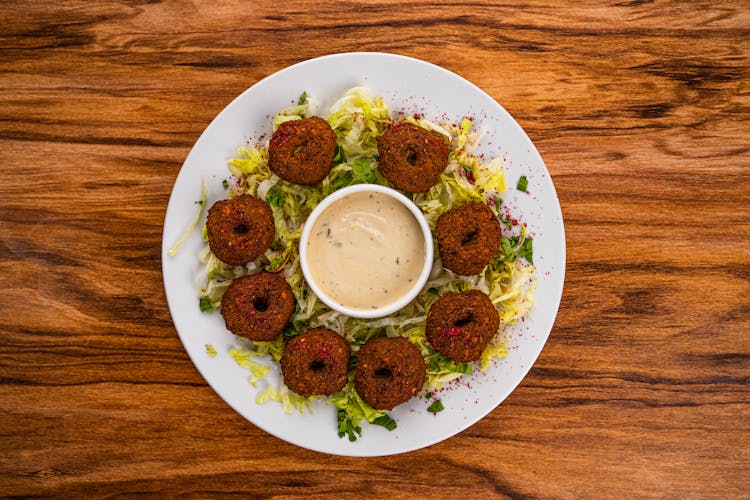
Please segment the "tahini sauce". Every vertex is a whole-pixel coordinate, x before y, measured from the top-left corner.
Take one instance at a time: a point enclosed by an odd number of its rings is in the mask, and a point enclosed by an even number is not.
[[[401,203],[390,196],[376,192],[356,192],[333,203],[321,213],[311,231],[307,245],[307,258],[311,275],[316,284],[335,301],[344,306],[355,309],[375,309],[391,304],[406,294],[418,279],[425,262],[425,242],[421,228],[413,213]]]

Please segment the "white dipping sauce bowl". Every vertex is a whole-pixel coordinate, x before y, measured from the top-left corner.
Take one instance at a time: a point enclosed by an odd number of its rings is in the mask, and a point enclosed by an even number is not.
[[[407,197],[395,190],[384,186],[373,184],[359,184],[343,188],[334,192],[322,200],[311,213],[304,225],[299,244],[300,261],[303,274],[310,288],[317,297],[330,308],[351,317],[362,318],[374,318],[386,316],[399,310],[409,304],[419,293],[425,285],[430,274],[434,258],[432,233],[422,211]],[[339,303],[323,291],[313,278],[308,260],[308,242],[313,228],[319,216],[331,205],[337,201],[359,192],[378,193],[386,195],[398,201],[411,212],[421,228],[424,241],[424,250],[425,260],[421,272],[408,292],[390,303],[381,307],[366,309],[350,308]]]

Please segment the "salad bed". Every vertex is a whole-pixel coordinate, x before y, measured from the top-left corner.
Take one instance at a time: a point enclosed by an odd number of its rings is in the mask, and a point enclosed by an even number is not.
[[[460,276],[443,269],[439,257],[435,259],[430,277],[424,289],[408,306],[387,317],[374,319],[350,318],[330,309],[311,292],[304,279],[299,262],[298,243],[306,218],[323,198],[338,189],[354,184],[366,183],[390,185],[378,171],[377,139],[394,121],[390,108],[380,97],[373,97],[367,88],[357,87],[350,90],[335,103],[325,117],[337,135],[337,149],[332,172],[320,184],[310,187],[287,183],[272,173],[267,166],[267,145],[250,145],[240,148],[228,164],[233,180],[224,182],[228,197],[246,193],[268,202],[274,213],[276,241],[260,259],[245,266],[230,266],[218,260],[206,244],[199,256],[204,268],[199,291],[199,306],[206,314],[220,307],[222,296],[232,279],[263,270],[282,273],[293,289],[297,307],[283,335],[270,342],[254,342],[239,337],[229,354],[236,363],[249,371],[249,384],[259,387],[255,403],[262,404],[272,400],[281,403],[285,411],[312,411],[311,398],[304,398],[290,391],[282,384],[276,386],[265,379],[271,368],[267,360],[279,361],[287,340],[309,328],[326,327],[342,334],[355,351],[372,336],[403,336],[420,349],[427,365],[427,375],[424,391],[431,396],[452,380],[472,374],[475,368],[486,369],[494,360],[507,356],[507,340],[502,328],[525,316],[532,306],[535,283],[532,240],[526,236],[526,226],[502,217],[502,195],[506,189],[504,161],[500,157],[486,161],[473,153],[479,139],[471,120],[464,118],[457,123],[438,124],[418,116],[402,116],[394,120],[410,122],[442,134],[450,148],[449,166],[428,193],[416,194],[405,193],[423,212],[433,230],[438,217],[445,211],[468,202],[485,202],[498,216],[505,228],[500,250],[493,261],[477,276]],[[425,337],[424,319],[432,303],[445,293],[469,290],[477,289],[487,294],[497,309],[501,322],[500,329],[477,364],[455,363],[429,347]],[[393,429],[397,424],[387,413],[369,408],[354,390],[351,369],[349,382],[343,390],[324,399],[338,408],[338,434],[355,441],[363,421]],[[315,101],[303,93],[296,104],[282,110],[273,120],[274,130],[281,122],[316,115]],[[434,412],[442,408],[436,400],[427,410]],[[215,349],[208,344],[207,354],[216,355]]]

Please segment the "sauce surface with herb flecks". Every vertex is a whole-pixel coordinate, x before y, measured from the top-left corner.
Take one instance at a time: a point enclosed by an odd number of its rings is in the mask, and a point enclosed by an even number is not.
[[[409,209],[393,197],[377,192],[357,192],[336,201],[323,211],[313,226],[307,245],[308,261],[312,277],[321,290],[343,306],[359,310],[380,308],[389,305],[408,293],[420,275],[425,261],[425,240],[418,221]]]

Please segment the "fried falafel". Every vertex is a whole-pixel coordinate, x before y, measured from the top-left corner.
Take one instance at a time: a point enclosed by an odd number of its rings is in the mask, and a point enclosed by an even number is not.
[[[379,169],[383,176],[397,188],[408,192],[419,193],[428,191],[437,181],[441,173],[446,169],[448,162],[448,149],[445,142],[440,134],[409,123],[399,123],[391,127],[378,139]]]
[[[232,265],[243,265],[255,260],[263,254],[272,244],[275,237],[275,226],[272,209],[267,203],[248,194],[244,194],[231,199],[218,201],[212,205],[208,212],[206,225],[209,247],[216,257],[223,262]]]
[[[350,353],[351,349],[349,343],[334,331],[324,328],[315,328],[304,332],[294,337],[286,343],[280,362],[284,382],[289,389],[302,396],[306,397],[316,395],[329,395],[339,391],[346,385]]]
[[[435,228],[435,234],[438,244],[438,251],[444,267],[460,275],[474,275],[480,273],[493,259],[500,248],[502,236],[500,222],[490,208],[481,203],[472,202],[462,205],[445,212],[438,218]]]
[[[227,329],[237,335],[256,341],[269,341],[281,334],[294,311],[295,305],[295,300],[292,289],[282,275],[265,272],[234,279],[222,297],[220,311],[225,321]]]
[[[269,145],[269,156],[268,165],[270,170],[286,181],[297,184],[312,186],[321,182],[329,173],[333,165],[333,160],[336,149],[336,134],[325,120],[319,117],[315,116],[303,119],[282,122],[272,136]]]
[[[355,389],[364,401],[374,409],[389,410],[396,406],[409,400],[421,390],[425,380],[426,372],[425,362],[418,348],[402,337],[394,338],[373,338],[367,341],[360,349],[357,355],[357,363],[354,377]]]
[[[480,358],[482,353],[499,329],[499,315],[489,297],[479,290],[470,290],[460,293],[446,293],[431,306],[428,313],[425,326],[427,340],[433,348],[447,357],[458,363],[475,361]]]

